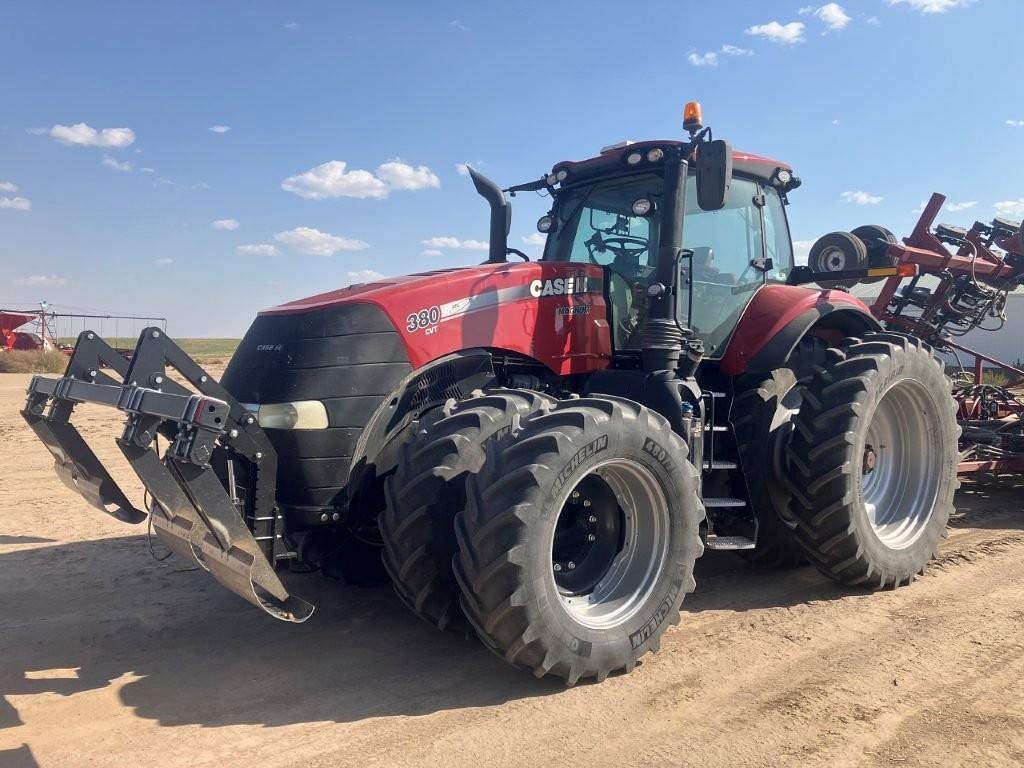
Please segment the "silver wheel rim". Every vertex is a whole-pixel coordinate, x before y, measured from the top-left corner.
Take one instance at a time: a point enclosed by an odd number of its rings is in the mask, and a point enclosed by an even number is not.
[[[660,485],[650,471],[635,461],[619,458],[608,460],[594,467],[561,498],[558,506],[559,516],[552,530],[549,551],[551,555],[551,582],[562,608],[577,622],[592,629],[604,630],[621,625],[635,616],[648,601],[668,558],[670,520],[668,502]],[[556,556],[556,533],[566,514],[575,514],[572,495],[585,483],[594,484],[594,477],[607,486],[617,504],[620,521],[618,545],[602,569],[594,584],[580,589],[568,589],[564,584],[565,565]]]
[[[936,504],[939,483],[941,439],[933,425],[931,400],[923,386],[911,380],[902,380],[890,387],[883,395],[871,417],[862,448],[860,473],[864,504],[871,527],[880,541],[891,549],[904,549],[914,543],[927,527]]]
[[[844,271],[846,268],[846,255],[840,248],[832,247],[824,250],[821,257],[821,261],[825,267],[825,271]]]

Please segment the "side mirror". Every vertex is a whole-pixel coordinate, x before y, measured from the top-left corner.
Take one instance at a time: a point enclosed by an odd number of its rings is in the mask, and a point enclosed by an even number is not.
[[[696,160],[696,180],[698,203],[701,209],[707,211],[721,210],[725,205],[732,179],[732,153],[730,145],[724,139],[699,144]]]

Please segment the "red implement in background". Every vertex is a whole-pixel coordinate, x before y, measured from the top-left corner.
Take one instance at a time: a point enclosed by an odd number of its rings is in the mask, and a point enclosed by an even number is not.
[[[42,349],[42,341],[34,334],[18,333],[16,329],[37,318],[35,314],[6,311],[0,311],[0,348],[8,351],[16,349]]]
[[[946,197],[937,193],[932,195],[909,238],[889,246],[885,257],[895,264],[915,264],[919,274],[909,279],[897,276],[888,278],[870,310],[889,329],[911,334],[960,360],[960,353],[974,357],[973,371],[961,370],[964,381],[954,389],[962,432],[960,472],[1024,473],[1024,400],[1009,390],[1024,381],[1023,369],[961,344],[956,339],[973,330],[999,330],[1005,321],[1006,297],[1019,286],[1024,275],[1024,236],[1019,223],[996,220],[990,225],[978,222],[969,230],[934,223]],[[1008,388],[983,383],[986,363],[1011,375]],[[919,286],[922,276],[931,276],[938,284]],[[984,324],[994,319],[998,327]]]

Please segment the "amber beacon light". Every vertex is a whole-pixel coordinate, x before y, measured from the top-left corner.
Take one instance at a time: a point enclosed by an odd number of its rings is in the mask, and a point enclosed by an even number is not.
[[[702,108],[699,102],[691,101],[685,104],[683,112],[683,126],[691,135],[697,132],[703,127]]]

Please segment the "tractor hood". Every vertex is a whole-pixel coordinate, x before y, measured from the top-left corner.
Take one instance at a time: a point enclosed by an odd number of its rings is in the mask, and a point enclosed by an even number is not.
[[[445,280],[444,276],[467,271],[476,271],[471,266],[419,273],[405,276],[383,278],[372,282],[355,284],[342,288],[289,302],[261,311],[259,315],[277,315],[308,311],[352,301],[360,301],[373,300],[385,296],[394,291],[438,280]],[[495,265],[488,265],[478,268],[485,271],[493,270]]]
[[[473,348],[494,348],[515,352],[536,359],[562,375],[607,367],[612,354],[604,292],[605,273],[600,266],[561,262],[527,262],[490,264],[422,273],[353,286],[294,301],[261,312],[257,324],[273,318],[316,313],[351,305],[371,305],[387,317],[405,345],[410,363],[415,369],[442,356]],[[374,332],[352,325],[347,333]]]

